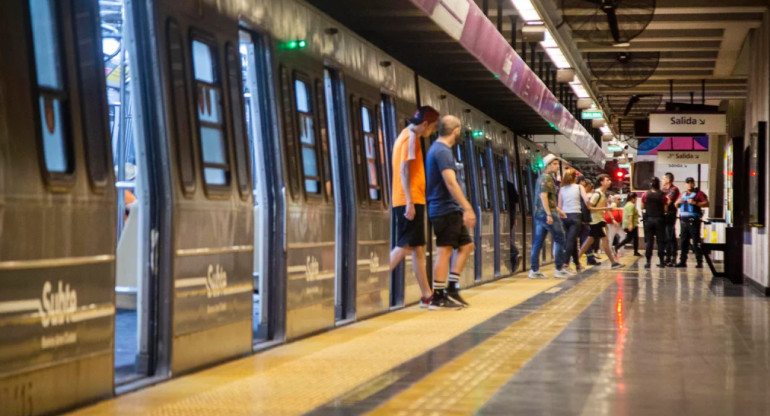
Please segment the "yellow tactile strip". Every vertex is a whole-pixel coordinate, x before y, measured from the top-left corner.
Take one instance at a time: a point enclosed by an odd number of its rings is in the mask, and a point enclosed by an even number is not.
[[[413,385],[370,413],[370,415],[453,414],[474,414],[527,362],[546,346],[572,321],[596,299],[616,278],[622,270],[601,270],[598,274],[583,281],[571,289],[467,352],[453,360]],[[634,258],[624,258],[623,263],[627,265],[633,263]]]
[[[268,414],[272,415],[305,413],[353,389],[360,384],[441,344],[497,314],[522,302],[531,297],[560,283],[558,279],[528,280],[523,272],[516,276],[465,290],[464,295],[472,306],[462,311],[428,311],[413,307],[376,317],[190,375],[173,380],[76,411],[72,415],[205,415],[222,414],[237,415]],[[553,266],[541,268],[549,275]]]

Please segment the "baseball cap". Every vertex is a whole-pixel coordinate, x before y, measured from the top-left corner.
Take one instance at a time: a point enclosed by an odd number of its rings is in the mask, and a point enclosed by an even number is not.
[[[694,183],[695,181],[693,177],[687,177],[685,180],[686,183],[690,183],[690,182]]]
[[[427,122],[432,123],[438,121],[439,115],[438,111],[432,107],[428,106],[420,106],[416,112],[413,117],[409,118],[408,120],[410,124],[418,125]]]
[[[543,158],[543,162],[546,166],[551,163],[551,162],[557,158],[554,154],[548,154]]]

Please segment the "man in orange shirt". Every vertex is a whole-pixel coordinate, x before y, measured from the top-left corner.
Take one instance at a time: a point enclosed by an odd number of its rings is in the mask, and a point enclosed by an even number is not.
[[[392,212],[397,221],[396,247],[390,253],[390,267],[392,271],[411,251],[413,262],[413,267],[422,295],[420,302],[420,307],[427,307],[430,303],[432,292],[427,280],[426,272],[424,219],[425,215],[425,172],[424,159],[419,138],[430,136],[434,132],[440,115],[433,107],[425,106],[419,108],[413,117],[409,119],[409,124],[399,135],[394,144],[392,159],[393,180],[392,185]]]

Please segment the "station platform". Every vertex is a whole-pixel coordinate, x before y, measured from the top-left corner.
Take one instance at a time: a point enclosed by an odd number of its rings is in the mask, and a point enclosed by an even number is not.
[[[529,280],[524,273],[463,291],[471,306],[459,311],[430,311],[414,306],[340,328],[131,393],[75,411],[70,415],[337,415],[360,414],[391,415],[685,415],[770,415],[770,300],[755,293],[752,288],[712,279],[708,269],[642,268],[643,258],[625,256],[621,260],[627,267],[613,271],[606,262],[569,279]],[[552,276],[552,266],[542,269]]]

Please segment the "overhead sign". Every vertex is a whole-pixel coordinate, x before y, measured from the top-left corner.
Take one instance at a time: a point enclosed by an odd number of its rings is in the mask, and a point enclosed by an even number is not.
[[[706,151],[657,151],[657,162],[660,164],[706,164],[710,163],[710,152]]]
[[[601,110],[583,110],[581,114],[582,119],[586,120],[601,119],[603,118],[603,111]]]
[[[679,113],[666,112],[662,113],[651,113],[649,117],[649,133],[683,133],[700,132],[714,134],[722,134],[726,133],[726,114],[722,113]]]

